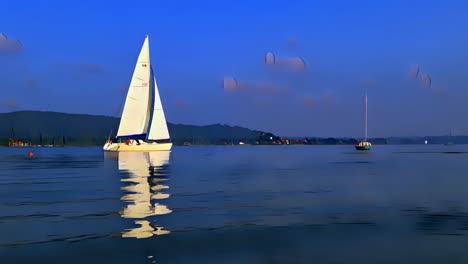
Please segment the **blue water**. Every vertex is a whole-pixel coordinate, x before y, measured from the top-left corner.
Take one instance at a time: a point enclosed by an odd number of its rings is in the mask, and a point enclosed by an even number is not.
[[[434,145],[406,146],[375,146],[370,153],[357,153],[352,146],[279,146],[175,147],[171,152],[139,153],[103,153],[100,148],[0,148],[0,263],[468,263],[468,145],[438,146]],[[34,152],[34,158],[26,157],[29,150]]]

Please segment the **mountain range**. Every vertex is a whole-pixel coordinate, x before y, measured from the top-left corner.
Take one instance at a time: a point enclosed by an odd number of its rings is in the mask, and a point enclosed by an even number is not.
[[[115,136],[120,120],[119,118],[107,116],[39,111],[16,111],[18,112],[0,113],[0,143],[6,145],[9,138],[12,138],[36,144],[56,144],[77,145],[102,145],[113,131],[112,136]],[[177,124],[167,123],[172,141],[177,145],[181,145],[185,143],[196,144],[235,144],[240,142],[251,143],[260,143],[272,137],[277,138],[272,133],[253,130],[241,127],[218,124],[201,126]]]
[[[102,145],[112,132],[111,136],[115,136],[120,120],[119,118],[99,115],[75,114],[41,111],[16,111],[18,112],[0,113],[0,145],[8,145],[8,139],[12,138],[34,144],[75,145],[79,146],[94,145]],[[241,127],[218,124],[200,126],[168,123],[169,130],[172,142],[176,145],[192,144],[197,145],[225,145],[238,144],[242,142],[249,144],[285,144],[285,140],[269,132],[259,131]],[[373,144],[424,144],[425,140],[430,144],[444,144],[448,143],[459,144],[468,144],[468,136],[419,136],[411,137],[369,138]],[[296,138],[292,144],[325,145],[350,145],[358,143],[358,139],[348,138],[330,138],[308,137],[306,138]]]

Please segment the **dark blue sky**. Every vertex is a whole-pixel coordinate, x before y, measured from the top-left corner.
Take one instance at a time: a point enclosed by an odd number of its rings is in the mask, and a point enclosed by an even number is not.
[[[276,3],[269,1],[199,1],[164,3],[169,1],[136,1],[119,5],[116,1],[75,1],[71,4],[60,1],[38,1],[26,4],[22,1],[3,2],[0,17],[0,31],[10,38],[20,40],[25,48],[21,54],[0,54],[0,111],[24,110],[42,110],[109,115],[119,115],[141,44],[146,33],[150,35],[151,55],[167,118],[170,122],[192,124],[228,123],[268,131],[287,136],[361,136],[363,132],[363,95],[366,90],[369,96],[369,136],[426,135],[447,134],[451,128],[455,134],[468,134],[468,15],[468,1],[283,1]],[[306,62],[305,70],[264,65],[264,54],[272,51],[280,62],[299,57]],[[237,79],[239,88],[225,90],[222,83],[225,78]],[[420,71],[417,79],[410,78],[411,65],[419,65]],[[433,81],[430,87],[422,85],[421,77],[427,73]]]

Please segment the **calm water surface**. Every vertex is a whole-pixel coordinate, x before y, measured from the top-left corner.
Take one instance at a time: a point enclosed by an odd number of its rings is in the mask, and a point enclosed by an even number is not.
[[[351,146],[283,146],[191,147],[176,147],[170,152],[138,153],[103,153],[100,148],[36,148],[32,159],[25,157],[29,149],[0,147],[0,263],[378,263],[468,263],[468,145],[442,146],[416,146],[375,146],[371,153],[358,155]]]

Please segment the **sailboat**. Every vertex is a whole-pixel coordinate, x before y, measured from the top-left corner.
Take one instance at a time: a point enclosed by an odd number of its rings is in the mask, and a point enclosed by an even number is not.
[[[444,142],[444,145],[449,146],[454,145],[454,143],[452,139],[452,130],[450,130],[448,138],[448,140],[445,144]]]
[[[150,61],[149,42],[148,36],[146,36],[137,61],[126,97],[125,103],[116,137],[114,140],[109,138],[103,147],[104,151],[169,151],[172,146],[163,108],[152,66]]]
[[[368,132],[367,131],[367,94],[365,94],[365,138],[364,140],[360,142],[355,146],[356,150],[361,150],[359,151],[365,150],[367,150],[366,151],[371,149],[372,145],[371,143],[367,141]]]

